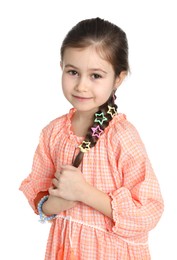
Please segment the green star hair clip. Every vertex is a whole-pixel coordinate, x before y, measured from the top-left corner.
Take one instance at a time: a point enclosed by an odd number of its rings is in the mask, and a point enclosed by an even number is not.
[[[112,107],[108,105],[108,109],[107,114],[110,114],[112,118],[117,114],[117,112],[115,108],[116,107]]]
[[[86,152],[90,150],[90,146],[91,142],[83,141],[81,145],[77,146],[80,148],[81,152],[85,153]]]
[[[104,113],[102,112],[100,113],[95,113],[95,117],[96,117],[94,121],[94,122],[98,122],[101,126],[103,123],[103,122],[108,120],[104,115]]]

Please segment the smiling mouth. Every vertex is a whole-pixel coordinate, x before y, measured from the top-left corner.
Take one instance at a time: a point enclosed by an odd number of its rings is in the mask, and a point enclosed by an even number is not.
[[[80,101],[86,101],[92,99],[92,97],[82,97],[73,95],[74,98]]]

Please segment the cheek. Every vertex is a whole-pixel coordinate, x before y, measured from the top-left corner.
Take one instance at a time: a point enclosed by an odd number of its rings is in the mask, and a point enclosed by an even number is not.
[[[104,99],[107,100],[109,98],[113,91],[113,87],[112,86],[104,85],[106,86],[101,86],[101,87],[97,92],[98,96],[99,96]]]
[[[64,83],[64,76],[62,74],[61,81],[62,87],[63,89]]]
[[[69,85],[67,85],[65,80],[62,76],[62,89],[63,93],[65,96],[66,97],[68,91],[68,87],[67,86]]]
[[[74,80],[70,77],[68,75],[64,74],[63,76],[62,74],[62,87],[65,88],[67,86],[69,88],[73,86],[74,82]]]
[[[63,92],[66,92],[69,87],[69,83],[66,76],[63,75],[62,78],[62,82],[61,80]]]
[[[62,74],[62,78],[61,79],[62,85],[65,85],[66,80],[67,82],[66,75],[64,74]]]

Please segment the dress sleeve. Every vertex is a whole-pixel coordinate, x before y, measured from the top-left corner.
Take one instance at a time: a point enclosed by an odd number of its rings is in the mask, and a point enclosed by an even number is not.
[[[52,183],[52,179],[54,175],[55,171],[55,168],[52,159],[50,155],[50,150],[49,141],[50,137],[46,130],[45,128],[41,133],[39,143],[36,150],[34,155],[33,162],[32,170],[28,177],[22,181],[22,182],[19,189],[22,191],[27,198],[29,203],[35,212],[37,213],[37,210],[35,206],[35,198],[37,197],[38,193],[48,191],[49,187],[51,187]]]
[[[158,181],[155,175],[143,144],[141,140],[138,136],[132,140],[126,141],[126,146],[124,155],[124,159],[122,161],[122,186],[118,189],[109,193],[111,200],[113,216],[113,221],[111,227],[111,231],[123,237],[127,237],[127,238],[140,236],[144,233],[146,233],[155,227],[161,216],[164,208],[164,205]]]

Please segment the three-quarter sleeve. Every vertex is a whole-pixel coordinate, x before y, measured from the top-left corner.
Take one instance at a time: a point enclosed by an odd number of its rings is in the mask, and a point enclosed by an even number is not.
[[[136,130],[131,126],[130,130],[126,132],[122,140],[122,157],[119,161],[121,165],[122,183],[121,187],[116,190],[110,192],[109,195],[111,198],[112,211],[113,219],[111,226],[111,231],[117,234],[122,237],[132,238],[139,237],[154,228],[158,222],[163,212],[164,205],[159,184],[149,159],[145,148],[143,143],[140,138]]]
[[[47,191],[52,184],[52,179],[54,175],[55,171],[55,169],[50,153],[50,136],[46,129],[43,129],[42,134],[41,132],[39,143],[35,152],[33,160],[32,170],[28,177],[24,180],[22,182],[20,186],[20,189],[24,194],[27,197],[28,201],[35,212],[37,213],[37,210],[36,210],[34,201],[40,191]]]

